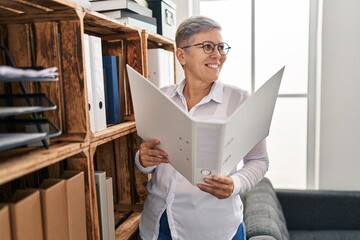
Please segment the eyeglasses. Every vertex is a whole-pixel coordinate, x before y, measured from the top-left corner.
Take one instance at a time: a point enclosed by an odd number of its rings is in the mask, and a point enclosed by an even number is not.
[[[224,56],[228,54],[228,53],[231,48],[227,43],[223,42],[216,44],[214,42],[210,41],[205,41],[205,42],[187,46],[181,48],[183,49],[192,47],[196,46],[200,46],[206,54],[211,54],[215,51],[214,50],[216,46],[220,54]]]

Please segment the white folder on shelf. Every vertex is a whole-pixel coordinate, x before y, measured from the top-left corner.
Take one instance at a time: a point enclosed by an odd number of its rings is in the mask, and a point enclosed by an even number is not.
[[[109,229],[108,212],[108,208],[107,189],[106,176],[106,172],[102,171],[95,171],[95,179],[97,196],[98,204],[99,219],[100,225],[101,235],[101,239],[104,240],[109,239]]]
[[[132,68],[127,65],[130,86],[138,135],[145,140],[152,139],[159,139],[161,143],[159,147],[168,153],[171,164],[190,182],[195,185],[207,177],[214,175],[228,175],[251,149],[268,135],[274,109],[285,66],[273,76],[238,108],[229,118],[223,121],[202,121],[194,119],[189,116],[159,89]]]
[[[92,91],[92,95],[94,104],[93,105],[94,112],[95,130],[96,132],[101,130],[106,129],[106,114],[105,103],[104,80],[102,59],[102,51],[101,38],[94,36],[89,36],[91,64],[91,69]]]
[[[111,177],[107,177],[106,180],[107,194],[107,198],[108,222],[108,228],[109,240],[115,240],[115,228],[114,211],[113,188],[112,179]]]
[[[153,48],[155,49],[149,49],[148,52],[148,79],[158,87],[160,88],[174,83],[174,57],[173,52],[165,50],[166,49],[157,48]]]
[[[90,48],[90,44],[89,35],[85,34],[84,35],[84,53],[85,69],[86,77],[87,91],[89,110],[89,111],[90,130],[94,133],[96,131],[95,126],[94,106],[94,102],[92,90],[92,84],[91,63]]]

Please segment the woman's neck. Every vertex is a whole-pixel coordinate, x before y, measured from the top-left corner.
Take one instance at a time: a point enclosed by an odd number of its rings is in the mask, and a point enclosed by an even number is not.
[[[206,96],[210,93],[211,88],[213,84],[214,83],[206,84],[197,84],[186,82],[183,92],[185,98],[187,103],[188,111],[189,111]]]

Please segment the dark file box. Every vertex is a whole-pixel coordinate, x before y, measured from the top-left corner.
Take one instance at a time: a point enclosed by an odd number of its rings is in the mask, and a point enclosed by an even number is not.
[[[176,27],[176,4],[169,0],[147,0],[148,3],[148,7],[153,11],[153,15],[157,20],[157,33],[166,37],[173,40],[175,39]]]

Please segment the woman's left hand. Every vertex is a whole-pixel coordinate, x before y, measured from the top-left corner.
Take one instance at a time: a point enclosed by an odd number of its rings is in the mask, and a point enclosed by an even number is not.
[[[210,194],[211,194],[219,199],[224,199],[230,197],[233,191],[234,187],[233,181],[231,177],[226,176],[221,176],[215,175],[217,176],[213,176],[210,178],[205,178],[204,180],[206,184],[198,184],[199,189]]]

